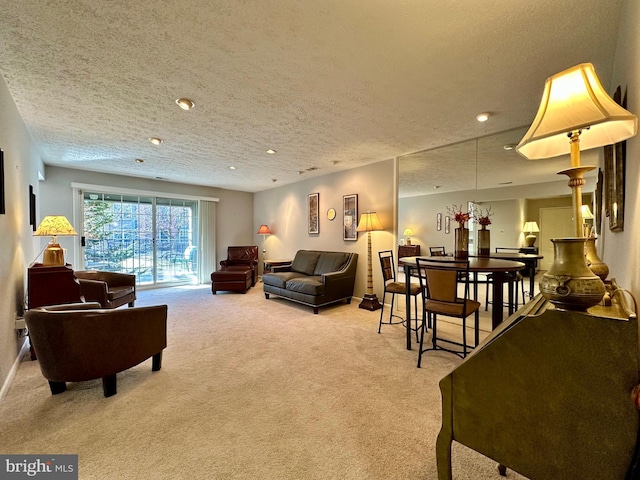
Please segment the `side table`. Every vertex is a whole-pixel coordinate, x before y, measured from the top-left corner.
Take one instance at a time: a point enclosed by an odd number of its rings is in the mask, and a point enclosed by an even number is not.
[[[292,259],[277,259],[273,260],[269,259],[270,260],[263,260],[263,273],[267,272],[268,273],[272,272],[274,267],[290,266],[292,263]]]

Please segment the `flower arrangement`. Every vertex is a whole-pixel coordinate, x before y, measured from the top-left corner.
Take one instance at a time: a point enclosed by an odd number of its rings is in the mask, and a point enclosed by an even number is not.
[[[448,213],[453,217],[455,221],[459,224],[460,228],[464,228],[464,224],[472,217],[471,212],[463,210],[463,205],[453,205],[447,208]]]
[[[484,227],[489,225],[492,223],[490,218],[493,214],[490,205],[485,212],[481,209],[475,210],[473,217],[476,222],[480,225]]]

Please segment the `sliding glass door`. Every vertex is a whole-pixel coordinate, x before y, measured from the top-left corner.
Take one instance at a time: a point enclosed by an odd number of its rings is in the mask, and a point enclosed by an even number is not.
[[[85,268],[136,274],[138,285],[198,283],[198,253],[197,236],[198,201],[189,200],[117,194],[83,191],[83,239]]]

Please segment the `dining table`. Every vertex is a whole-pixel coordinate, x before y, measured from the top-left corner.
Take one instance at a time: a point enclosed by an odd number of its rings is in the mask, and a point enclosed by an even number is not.
[[[491,312],[492,324],[492,329],[497,328],[503,320],[503,308],[495,308],[495,305],[502,306],[504,301],[503,288],[506,282],[509,286],[509,299],[510,303],[513,296],[513,283],[508,281],[509,277],[509,273],[518,271],[526,267],[523,262],[498,258],[486,257],[469,257],[469,272],[476,273],[491,273],[493,278],[492,283],[493,307]],[[399,258],[398,263],[404,267],[406,291],[405,295],[406,303],[405,323],[406,331],[406,348],[411,351],[412,336],[411,331],[411,299],[410,290],[412,271],[417,269],[417,257],[427,261],[431,258],[436,259],[439,261],[448,260],[455,262],[460,260],[453,257],[446,257],[415,256]],[[510,313],[512,313],[512,307],[510,307]]]
[[[495,252],[489,253],[489,258],[508,260],[512,260],[524,263],[529,279],[529,287],[528,294],[530,300],[534,297],[535,279],[536,269],[538,261],[544,258],[542,255],[529,253],[522,253],[510,251],[506,251],[502,252]],[[477,255],[471,255],[469,256],[477,257]]]

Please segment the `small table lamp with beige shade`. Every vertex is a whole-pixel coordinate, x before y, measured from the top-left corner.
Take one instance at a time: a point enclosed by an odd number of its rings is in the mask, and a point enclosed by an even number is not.
[[[536,221],[526,221],[523,227],[522,232],[526,234],[525,238],[525,242],[527,247],[533,247],[537,238],[534,233],[538,233],[540,231]]]
[[[554,243],[554,263],[540,281],[540,289],[544,296],[557,307],[576,310],[583,310],[600,302],[605,294],[605,287],[601,280],[588,268],[584,259],[585,238],[583,234],[582,187],[586,182],[583,175],[597,167],[593,166],[581,166],[579,151],[617,143],[634,136],[637,132],[637,117],[616,103],[603,88],[591,63],[583,63],[547,78],[539,109],[531,126],[515,149],[527,159],[544,159],[570,154],[571,167],[557,173],[568,176],[571,189],[575,237],[550,240]]]
[[[406,228],[403,233],[403,237],[404,235],[406,238],[406,243],[404,243],[408,246],[411,246],[412,244],[411,240],[411,236],[413,236],[413,232],[411,228]]]
[[[43,252],[43,259],[42,264],[45,266],[61,266],[65,265],[64,250],[57,242],[57,236],[75,236],[78,234],[64,215],[53,215],[51,216],[45,216],[33,235],[36,236],[51,236],[51,241],[46,247]]]

